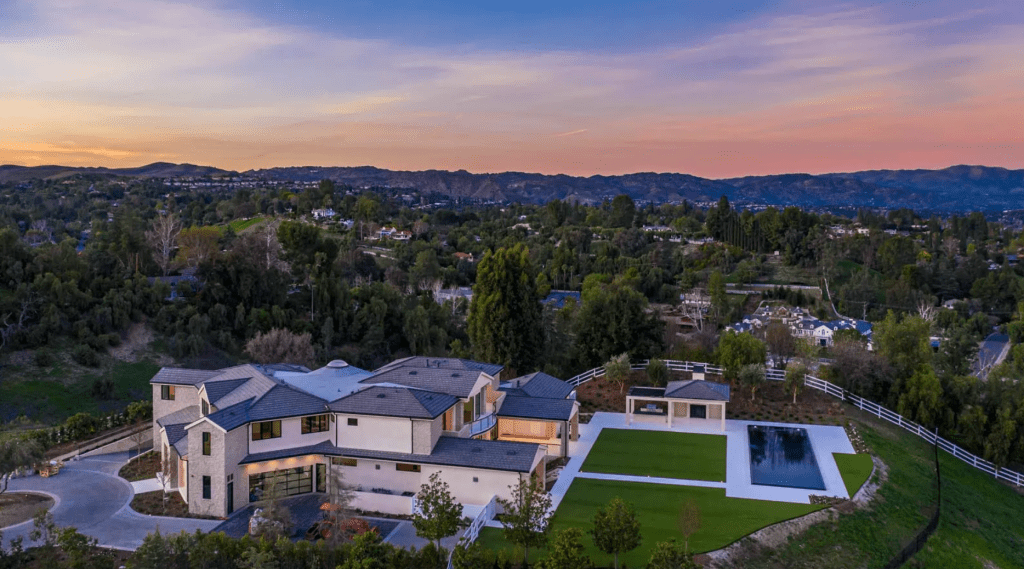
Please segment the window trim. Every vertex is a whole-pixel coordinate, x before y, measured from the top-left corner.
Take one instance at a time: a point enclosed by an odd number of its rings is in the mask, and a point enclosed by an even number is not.
[[[161,385],[161,400],[168,401],[175,401],[175,385]]]
[[[278,438],[282,437],[281,426],[281,420],[271,420],[252,423],[251,432],[251,441],[257,441]],[[264,425],[269,425],[269,427],[265,429]]]
[[[353,417],[349,417],[347,420],[347,426],[358,426],[358,418]]]

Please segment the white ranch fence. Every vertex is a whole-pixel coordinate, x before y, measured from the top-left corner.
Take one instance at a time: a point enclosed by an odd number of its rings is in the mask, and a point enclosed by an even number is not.
[[[480,532],[496,515],[497,500],[497,496],[492,496],[491,500],[486,504],[460,538],[460,544],[467,545],[476,541]],[[448,565],[448,569],[453,569],[453,559],[454,549],[449,556]]]
[[[858,396],[832,383],[807,374],[804,381],[805,385],[847,402],[862,410],[901,427],[966,463],[996,478],[1013,484],[1019,487],[1024,486],[1024,475],[1008,469],[999,467],[993,463],[971,453],[920,425],[876,403]],[[664,360],[669,370],[692,372],[695,366],[703,366],[706,373],[720,375],[723,368],[699,362]],[[586,382],[604,376],[604,367],[599,367],[580,374],[568,380],[569,384],[576,387]],[[785,380],[785,370],[766,369],[766,380],[781,381]],[[631,370],[645,370],[649,362],[648,360],[631,366]]]

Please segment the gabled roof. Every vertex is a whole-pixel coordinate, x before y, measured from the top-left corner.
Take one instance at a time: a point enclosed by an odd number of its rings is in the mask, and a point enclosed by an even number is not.
[[[328,404],[329,410],[341,413],[432,419],[443,413],[456,404],[458,399],[451,395],[423,390],[400,387],[372,386]]]
[[[275,373],[274,377],[309,393],[328,401],[333,401],[352,393],[362,387],[358,382],[370,376],[371,372],[349,365],[341,360],[335,360],[326,366],[311,372],[303,373],[280,371]]]
[[[328,441],[309,446],[250,454],[239,464],[247,464],[306,455],[317,455],[342,456],[351,458],[413,463],[442,465],[526,473],[531,471],[539,449],[539,444],[504,441],[493,441],[454,437],[441,437],[430,454],[417,454],[390,452],[336,447]]]
[[[227,432],[244,425],[249,422],[249,418],[248,409],[252,399],[249,399],[219,410],[206,416],[206,419],[219,426]]]
[[[305,415],[323,414],[327,412],[326,401],[288,385],[276,385],[252,402],[248,410],[249,420],[257,421]]]
[[[564,399],[570,395],[574,388],[566,382],[542,372],[537,372],[510,380],[498,389],[507,392],[511,395],[545,398]]]
[[[219,381],[209,381],[202,385],[206,389],[207,398],[211,404],[220,407],[219,402],[221,399],[245,383],[252,378],[238,378]]]
[[[503,417],[559,421],[566,421],[570,420],[576,405],[575,401],[570,399],[556,399],[532,397],[525,397],[509,394],[504,400],[497,413],[499,417]]]
[[[716,401],[729,401],[729,384],[698,380],[670,381],[665,389],[665,397],[672,398],[709,400]]]
[[[179,410],[159,418],[156,422],[161,426],[166,427],[170,425],[179,424],[188,424],[198,420],[201,416],[199,405],[192,405]]]
[[[166,428],[169,443],[173,446],[180,457],[186,457],[188,454],[188,433],[184,425],[173,425]]]
[[[222,373],[217,370],[203,370],[176,368],[164,367],[159,370],[149,382],[155,384],[190,385],[196,386]]]

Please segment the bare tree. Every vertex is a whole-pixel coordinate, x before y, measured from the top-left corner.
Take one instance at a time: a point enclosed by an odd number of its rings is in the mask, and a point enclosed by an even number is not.
[[[702,522],[702,518],[699,505],[692,498],[682,505],[678,520],[678,524],[680,531],[684,536],[685,552],[688,552],[688,542],[691,536],[701,529]]]
[[[196,267],[215,256],[219,249],[220,231],[214,227],[190,227],[179,232],[178,236],[179,248],[178,257],[190,267]]]
[[[169,447],[165,448],[162,454],[161,465],[161,475],[159,478],[163,492],[162,496],[163,512],[166,515],[166,508],[169,497],[171,478],[171,469],[176,467],[172,459]]]
[[[259,333],[246,343],[245,351],[258,362],[264,364],[284,362],[309,366],[313,366],[314,352],[310,333],[296,334],[286,329],[275,328],[266,333]]]
[[[780,359],[781,363],[785,364],[797,353],[797,340],[792,334],[788,326],[780,322],[772,322],[767,327],[765,333],[765,340],[768,347],[769,351]]]
[[[929,300],[923,299],[919,299],[917,306],[918,315],[924,320],[931,324],[934,323],[937,316],[937,307],[932,304]]]
[[[692,322],[696,330],[700,332],[704,330],[705,320],[708,313],[711,307],[711,298],[704,289],[695,288],[685,294],[681,306],[682,313]]]
[[[165,276],[173,269],[176,264],[174,254],[178,236],[181,231],[181,224],[176,214],[171,213],[156,218],[152,226],[146,233],[146,241],[154,251],[156,261]]]
[[[412,232],[418,237],[424,234],[429,231],[430,225],[429,223],[423,220],[418,220],[412,224]]]
[[[12,436],[0,441],[0,494],[6,491],[10,473],[19,469],[31,466],[43,457],[43,448],[36,440],[26,437],[17,437]]]
[[[9,313],[0,318],[0,349],[2,349],[11,338],[20,331],[24,329],[26,320],[32,315],[33,302],[29,299],[22,299],[17,314]],[[13,317],[14,321],[10,321]]]
[[[151,441],[153,436],[151,428],[149,429],[139,429],[133,432],[130,436],[130,440],[134,445],[137,452],[137,456],[141,455],[143,446],[147,441]]]

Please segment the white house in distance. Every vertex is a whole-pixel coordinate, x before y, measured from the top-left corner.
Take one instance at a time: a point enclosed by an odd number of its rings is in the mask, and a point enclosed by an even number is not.
[[[578,438],[578,406],[572,386],[550,376],[537,373],[500,383],[501,366],[453,358],[412,357],[398,360],[370,373],[337,360],[316,371],[289,365],[261,366],[248,364],[217,370],[163,368],[153,377],[154,445],[170,462],[170,485],[186,500],[190,512],[223,517],[276,489],[279,496],[325,491],[334,472],[357,490],[354,508],[402,515],[412,513],[412,496],[433,472],[439,472],[462,504],[487,504],[493,496],[508,497],[509,486],[531,477],[544,478],[547,459],[566,455],[569,441]]]

